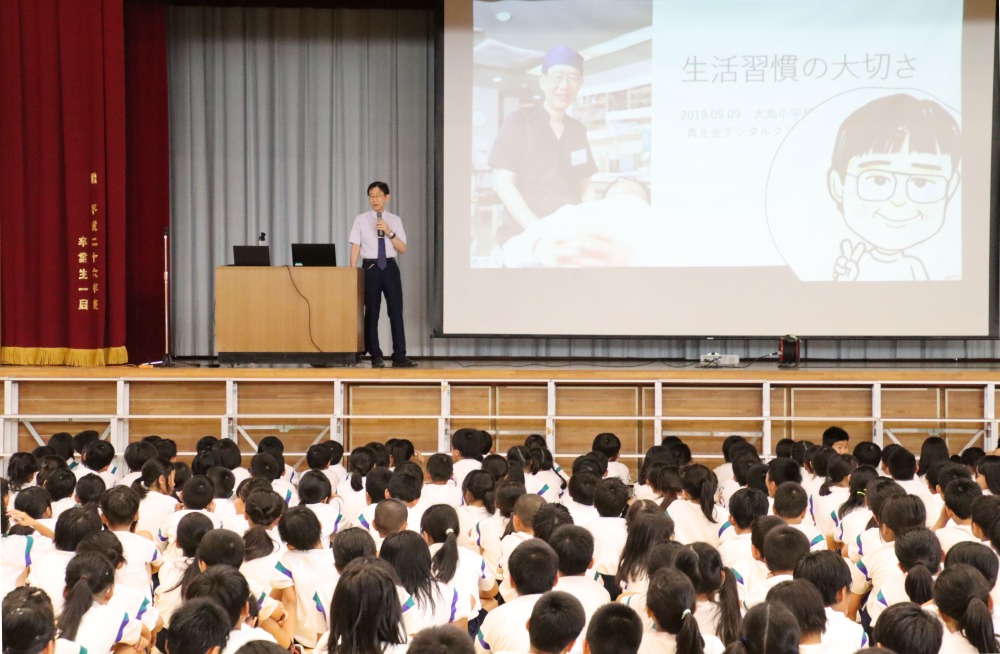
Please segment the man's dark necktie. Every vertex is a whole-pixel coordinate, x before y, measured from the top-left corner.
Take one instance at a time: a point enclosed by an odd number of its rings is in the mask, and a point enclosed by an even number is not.
[[[377,265],[380,270],[385,270],[387,266],[387,261],[385,239],[383,232],[379,231],[378,237]],[[381,220],[381,212],[379,212],[376,217]]]

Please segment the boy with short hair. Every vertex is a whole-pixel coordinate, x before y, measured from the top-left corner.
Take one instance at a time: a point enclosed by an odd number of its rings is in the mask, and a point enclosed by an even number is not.
[[[826,628],[822,636],[822,643],[830,651],[854,651],[868,646],[868,637],[861,625],[846,617],[850,596],[851,573],[848,564],[841,556],[831,551],[817,551],[803,556],[796,564],[793,571],[793,578],[797,580],[802,579],[811,583],[819,591],[824,603],[826,618]]]
[[[619,478],[606,478],[599,482],[594,491],[594,506],[601,517],[582,526],[594,535],[595,542],[594,561],[594,568],[605,580],[606,587],[609,579],[613,582],[627,537],[627,531],[624,514],[628,506],[628,491]]]
[[[611,603],[600,608],[592,617],[589,625],[586,630],[586,638],[584,646],[584,654],[637,654],[642,640],[643,625],[641,620],[634,610],[622,604]]]
[[[631,483],[629,467],[618,460],[620,455],[621,445],[620,439],[613,433],[605,432],[597,435],[594,440],[592,446],[592,450],[604,454],[608,460],[608,466],[607,475],[610,477],[616,477],[622,481],[626,486]]]
[[[451,481],[454,473],[453,463],[449,454],[437,453],[427,458],[424,481],[424,485],[422,489],[420,503],[422,511],[436,504],[446,504],[456,509],[460,508],[462,504],[462,490]]]
[[[121,542],[125,560],[124,566],[115,573],[115,583],[129,586],[141,590],[148,600],[152,601],[152,574],[159,569],[163,561],[150,535],[144,532],[140,535],[133,532],[138,518],[140,500],[137,493],[129,487],[119,486],[105,492],[100,501],[101,517],[110,532]]]
[[[482,441],[477,430],[470,428],[460,428],[452,435],[452,451],[454,480],[458,488],[462,488],[465,476],[473,470],[480,469],[482,464]]]
[[[804,523],[808,508],[808,497],[805,490],[800,484],[793,482],[785,482],[776,489],[774,497],[774,513],[780,517],[789,525],[802,532],[809,539],[810,549],[814,551],[819,551],[828,549],[826,540],[820,530],[813,525]]]
[[[568,483],[568,494],[563,496],[561,502],[569,511],[575,524],[581,526],[601,517],[593,505],[594,493],[597,485],[600,481],[599,477],[589,472],[579,472],[572,475]]]
[[[743,560],[752,559],[751,533],[753,524],[757,518],[767,515],[768,511],[768,497],[761,491],[756,489],[742,488],[732,495],[729,504],[729,519],[726,524],[731,527],[732,534],[721,541],[718,550],[725,566],[730,567]]]
[[[763,558],[768,571],[768,577],[748,590],[744,600],[744,608],[748,609],[765,601],[768,591],[783,581],[791,581],[795,565],[801,558],[809,553],[810,549],[809,541],[803,533],[791,526],[784,525],[771,528],[764,539]]]
[[[582,651],[582,641],[580,648],[573,649],[585,626],[585,616],[584,609],[579,600],[569,593],[553,590],[543,594],[535,604],[527,623],[531,652],[535,654],[565,654],[571,651]]]
[[[822,447],[827,448],[831,448],[838,454],[849,454],[849,435],[847,431],[838,426],[831,426],[824,431],[822,437]]]
[[[532,494],[524,494],[515,503],[511,520],[513,531],[502,539],[498,568],[504,578],[499,587],[500,593],[506,602],[514,597],[509,572],[507,568],[509,559],[514,549],[524,542],[534,538],[534,522],[535,516],[541,507],[545,506],[546,502],[541,496]]]
[[[168,515],[164,523],[159,530],[154,541],[161,552],[165,553],[168,558],[175,558],[178,554],[174,545],[179,521],[186,515],[197,512],[202,513],[211,519],[215,528],[220,528],[222,524],[221,520],[213,513],[215,490],[214,486],[206,476],[193,476],[179,492],[184,508]]]
[[[968,479],[954,479],[948,483],[944,493],[945,508],[941,518],[945,523],[937,528],[935,533],[941,545],[942,553],[946,555],[954,544],[965,541],[980,542],[973,532],[972,519],[973,507],[977,499],[983,496],[982,490],[976,482]]]
[[[114,445],[107,441],[97,440],[88,445],[83,454],[82,465],[73,470],[79,479],[88,474],[95,474],[101,477],[107,489],[113,487],[118,480],[112,465],[115,455]]]

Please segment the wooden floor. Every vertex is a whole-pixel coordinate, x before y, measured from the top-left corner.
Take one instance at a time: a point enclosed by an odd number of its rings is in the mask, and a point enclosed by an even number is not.
[[[763,452],[770,452],[781,437],[818,441],[823,429],[837,423],[852,433],[852,440],[898,441],[915,448],[929,434],[943,435],[956,452],[971,443],[993,444],[997,430],[995,409],[1000,370],[986,367],[845,367],[806,365],[796,369],[778,369],[772,362],[743,369],[674,368],[663,364],[595,365],[536,363],[523,366],[426,362],[418,369],[324,368],[111,367],[103,368],[0,367],[4,385],[4,453],[31,448],[57,430],[75,432],[88,427],[107,432],[119,449],[149,433],[176,438],[182,450],[191,451],[198,437],[208,434],[239,439],[247,455],[262,435],[279,434],[290,452],[303,452],[317,439],[336,437],[350,447],[392,437],[410,438],[421,451],[447,450],[448,434],[463,425],[486,429],[494,435],[497,451],[503,451],[532,433],[547,435],[563,463],[588,450],[594,434],[611,430],[623,440],[623,453],[632,464],[664,434],[680,435],[700,459],[718,457],[720,439],[735,432],[757,440]]]

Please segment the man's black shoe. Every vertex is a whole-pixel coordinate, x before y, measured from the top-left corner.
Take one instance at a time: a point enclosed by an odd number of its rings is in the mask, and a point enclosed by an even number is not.
[[[414,368],[418,366],[417,363],[408,358],[405,357],[401,359],[392,359],[392,366],[395,368]]]
[[[371,359],[371,368],[385,368],[385,363],[383,357],[376,357]]]

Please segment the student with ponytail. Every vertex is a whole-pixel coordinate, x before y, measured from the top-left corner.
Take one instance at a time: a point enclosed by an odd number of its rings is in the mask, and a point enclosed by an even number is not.
[[[482,553],[488,569],[498,582],[504,578],[499,566],[501,551],[501,542],[511,521],[516,501],[525,494],[526,490],[523,483],[507,480],[500,480],[492,492],[486,494],[485,505],[494,507],[494,514],[480,521],[474,528],[472,534],[476,544]]]
[[[979,571],[970,566],[960,564],[945,569],[939,576],[934,586],[933,598],[946,627],[940,651],[952,654],[960,654],[978,652],[983,654],[997,652],[1000,648],[995,635],[991,612],[990,585]]]
[[[527,467],[525,471],[525,485],[528,493],[540,495],[548,502],[553,503],[558,502],[562,495],[565,482],[554,470],[554,461],[552,453],[543,446],[533,446],[528,451]]]
[[[736,577],[731,569],[724,567],[719,552],[709,544],[698,542],[690,546],[698,556],[698,580],[692,580],[697,594],[697,601],[695,615],[703,634],[711,634],[716,636],[725,644],[737,638],[742,615]]]
[[[796,618],[784,604],[776,602],[764,602],[751,608],[746,614],[741,625],[739,638],[726,648],[724,654],[788,654],[798,652],[801,634]]]
[[[839,524],[838,509],[850,498],[850,485],[851,477],[858,466],[857,460],[853,456],[845,454],[837,454],[830,457],[827,466],[827,477],[820,487],[818,494],[810,496],[810,511],[816,526],[826,538],[828,542],[832,543],[838,531]]]
[[[906,531],[896,538],[893,545],[899,568],[905,573],[904,577],[894,576],[883,585],[868,604],[868,610],[873,626],[885,609],[897,603],[909,601],[922,605],[932,601],[934,580],[940,571],[943,555],[941,546],[934,532],[924,527],[919,527]]]
[[[460,526],[458,537],[459,546],[477,550],[475,530],[479,522],[491,516],[493,512],[492,502],[489,506],[486,501],[490,498],[494,483],[493,477],[487,472],[483,470],[473,470],[464,477],[462,488],[463,504],[458,510]]]
[[[152,458],[143,465],[140,477],[132,483],[132,488],[139,494],[140,502],[139,519],[135,529],[140,532],[144,531],[155,536],[170,514],[174,512],[178,504],[177,499],[173,497],[175,476],[174,467],[168,460],[159,458]]]
[[[460,594],[456,589],[437,580],[433,575],[429,548],[420,536],[409,529],[389,535],[383,542],[379,556],[393,567],[399,580],[399,600],[403,610],[403,620],[407,635],[412,636],[425,627],[454,623],[464,631],[467,627],[466,611],[459,611]]]
[[[245,515],[251,528],[243,534],[245,551],[243,565],[239,567],[245,575],[264,588],[269,588],[277,562],[286,549],[278,530],[278,523],[286,509],[286,505],[281,495],[272,490],[259,490],[251,493],[246,502]]]
[[[140,651],[148,647],[149,635],[138,620],[132,619],[124,610],[108,603],[114,592],[114,567],[104,556],[94,553],[86,553],[75,556],[66,568],[64,597],[65,601],[58,619],[60,637],[77,643],[89,651],[102,654],[110,653],[118,644],[129,645]]]
[[[646,573],[649,553],[655,545],[670,540],[674,530],[674,524],[670,517],[658,513],[641,513],[626,522],[628,531],[624,547],[621,553],[615,578],[616,585],[623,592],[644,592],[648,585],[649,579]]]
[[[865,494],[868,483],[879,477],[878,470],[872,466],[860,465],[851,473],[847,496],[844,501],[836,510],[835,530],[833,535],[834,543],[843,546],[854,541],[871,519],[871,513],[867,507]],[[842,553],[846,556],[847,552],[845,547]]]
[[[101,531],[102,523],[96,512],[88,508],[78,507],[65,511],[57,521],[53,541],[55,549],[32,559],[26,581],[29,585],[41,588],[48,594],[52,601],[55,612],[59,613],[62,608],[66,569],[80,542],[90,534]]]
[[[351,451],[348,464],[348,473],[339,483],[335,493],[344,500],[344,513],[353,522],[356,516],[360,515],[368,504],[365,495],[365,478],[375,466],[375,454],[371,448],[362,446]],[[382,498],[373,498],[373,503],[377,504]]]
[[[683,490],[680,498],[669,505],[665,512],[675,523],[675,539],[681,543],[706,542],[717,547],[719,543],[719,528],[726,520],[725,511],[714,504],[717,487],[717,481],[714,473],[701,464],[691,464],[681,468],[681,483]]]
[[[655,623],[655,629],[644,634],[639,650],[640,654],[674,653],[679,654],[720,654],[724,649],[722,642],[714,635],[703,636],[694,614],[696,602],[696,591],[688,577],[675,569],[666,568],[660,570],[651,578],[648,589],[646,610]]]
[[[431,570],[436,580],[459,591],[459,616],[468,617],[470,634],[475,634],[485,614],[481,602],[482,598],[491,599],[498,593],[496,578],[489,572],[482,556],[465,547],[459,547],[456,533],[459,523],[458,513],[450,505],[433,505],[422,515],[420,526],[421,535],[429,547],[431,558]],[[473,471],[466,477],[467,481],[482,471]]]
[[[316,654],[400,654],[406,651],[407,638],[392,568],[385,562],[375,558],[361,558],[353,561],[344,568],[331,602],[330,630],[322,636],[315,649]]]
[[[182,557],[165,561],[158,574],[159,583],[154,594],[155,603],[165,624],[169,625],[170,617],[181,605],[181,595],[184,579],[188,579],[188,585],[198,572],[196,557],[197,549],[203,537],[214,528],[211,519],[201,513],[194,513],[186,516],[178,523],[177,538],[176,543]]]

